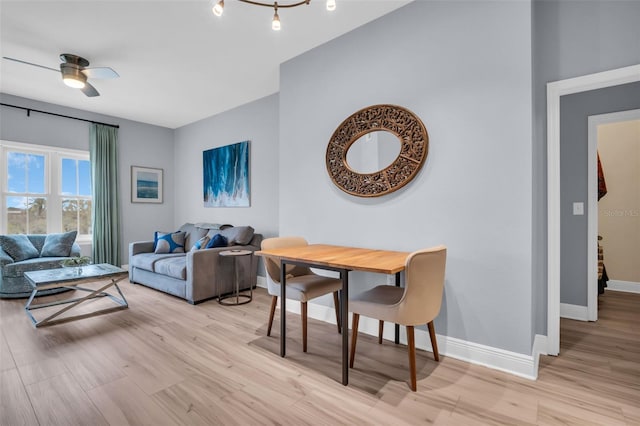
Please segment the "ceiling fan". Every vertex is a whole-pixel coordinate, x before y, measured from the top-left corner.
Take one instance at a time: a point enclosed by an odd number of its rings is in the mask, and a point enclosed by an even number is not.
[[[79,56],[71,54],[65,53],[60,55],[60,59],[63,61],[60,65],[60,70],[41,65],[13,58],[3,56],[3,59],[34,66],[58,72],[61,72],[63,81],[67,86],[80,89],[86,96],[91,97],[99,96],[99,92],[92,85],[87,82],[87,78],[93,78],[102,79],[119,77],[119,74],[110,67],[100,67],[88,68],[89,61]]]

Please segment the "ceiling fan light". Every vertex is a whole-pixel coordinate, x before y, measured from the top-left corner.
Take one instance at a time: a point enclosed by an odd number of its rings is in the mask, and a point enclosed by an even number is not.
[[[326,5],[326,9],[329,11],[334,11],[336,8],[336,1],[334,0],[327,0]]]
[[[281,25],[279,17],[277,11],[276,11],[273,18],[272,25],[272,30],[277,31],[278,31],[281,29]]]
[[[63,81],[67,86],[80,89],[85,87],[85,82],[78,80],[74,77],[65,77],[64,76]]]
[[[219,17],[222,16],[224,9],[224,0],[220,0],[213,6],[212,11],[214,15]]]
[[[63,81],[66,85],[73,88],[77,88],[81,89],[85,87],[87,77],[82,73],[80,69],[73,65],[69,64],[61,64],[61,68]]]

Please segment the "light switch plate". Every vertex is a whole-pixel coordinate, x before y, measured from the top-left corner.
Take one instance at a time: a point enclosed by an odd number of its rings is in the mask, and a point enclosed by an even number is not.
[[[573,205],[573,215],[584,215],[584,203],[582,202],[574,202]]]

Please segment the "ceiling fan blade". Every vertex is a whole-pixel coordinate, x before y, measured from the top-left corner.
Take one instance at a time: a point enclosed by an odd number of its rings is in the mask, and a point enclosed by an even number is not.
[[[37,64],[17,59],[3,56],[2,58],[7,60],[16,62],[41,68],[57,72],[61,71],[58,69],[52,68]]]
[[[98,91],[91,84],[87,83],[86,82],[84,88],[80,89],[86,96],[91,97],[95,97],[100,95]]]
[[[105,79],[112,78],[116,78],[120,76],[116,71],[109,67],[96,67],[94,68],[86,68],[82,69],[82,73],[89,78]]]

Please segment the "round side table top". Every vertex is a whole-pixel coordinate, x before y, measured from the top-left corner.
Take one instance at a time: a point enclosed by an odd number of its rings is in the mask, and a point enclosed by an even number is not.
[[[223,251],[218,254],[221,256],[236,256],[249,255],[253,253],[252,251],[246,250],[226,250],[228,251]]]

